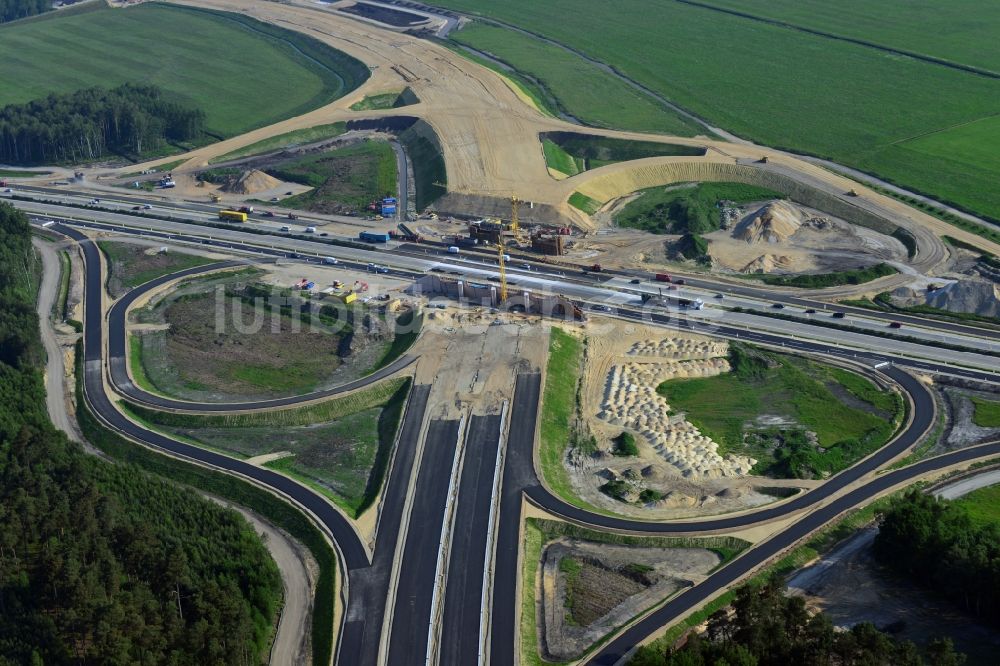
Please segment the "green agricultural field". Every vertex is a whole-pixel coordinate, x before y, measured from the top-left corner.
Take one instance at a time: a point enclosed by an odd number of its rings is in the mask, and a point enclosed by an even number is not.
[[[597,66],[559,48],[519,33],[483,24],[475,24],[451,35],[452,39],[459,43],[489,54],[530,77],[557,99],[563,111],[590,125],[691,136],[703,132],[697,125],[630,86]]]
[[[544,35],[604,63],[717,126],[763,144],[810,153],[873,172],[901,184],[1000,219],[1000,189],[983,185],[1000,180],[999,145],[994,132],[975,127],[985,142],[971,154],[965,132],[944,130],[997,115],[1000,80],[873,48],[679,2],[650,3],[643,0],[624,0],[615,3],[571,0],[489,2],[485,0],[436,0],[435,4],[492,17]],[[867,12],[871,18],[843,22],[866,26],[872,36],[883,30],[893,45],[947,44],[938,52],[959,60],[981,53],[979,62],[996,63],[1000,55],[995,38],[998,8],[971,8],[973,0],[962,0],[956,4],[919,1],[917,14],[909,15],[913,3],[891,0],[870,11],[872,3],[852,0],[845,14]],[[497,57],[514,62],[522,34],[494,38]],[[803,16],[822,3],[817,0],[801,3],[783,0],[779,6]],[[980,150],[991,151],[973,179],[966,177]],[[601,86],[590,86],[598,92],[589,104],[597,108],[606,101]],[[881,17],[892,14],[906,17],[903,23],[882,25]],[[936,132],[943,133],[931,147],[916,139]],[[840,11],[840,3],[828,6],[822,17]],[[918,25],[920,14],[936,19]],[[727,0],[746,8],[750,1]]]
[[[706,233],[719,229],[721,222],[721,213],[717,206],[719,201],[726,200],[741,203],[786,198],[782,194],[763,188],[737,183],[714,182],[710,183],[685,184],[641,190],[639,197],[626,204],[614,217],[614,223],[620,227],[635,228],[659,234]]]
[[[156,248],[130,243],[110,241],[99,241],[98,245],[104,254],[108,264],[107,288],[112,297],[118,297],[137,286],[167,274],[211,263],[215,260],[206,257],[173,251],[165,253],[159,253]]]
[[[370,74],[363,64],[306,36],[235,15],[154,3],[123,9],[112,9],[95,4],[95,10],[65,15],[56,11],[29,22],[0,26],[0,105],[26,102],[54,92],[64,93],[90,86],[115,86],[128,81],[154,84],[185,104],[204,110],[208,133],[225,138],[315,109],[357,87]]]
[[[290,454],[265,463],[270,467],[297,478],[327,494],[355,517],[370,506],[380,489],[409,387],[409,379],[400,378],[381,382],[363,390],[345,396],[306,407],[271,412],[229,416],[201,416],[160,412],[128,404],[127,409],[140,420],[186,441],[242,458],[284,452]]]
[[[885,444],[894,433],[902,412],[902,402],[893,394],[884,394],[865,378],[798,357],[775,354],[733,344],[730,354],[732,372],[708,378],[670,380],[657,387],[674,412],[684,412],[688,420],[720,445],[720,452],[750,455],[759,461],[754,471],[779,477],[818,478],[840,471]],[[805,430],[816,433],[816,445],[809,444]]]
[[[210,163],[218,163],[254,155],[262,154],[282,149],[334,138],[346,132],[346,123],[340,122],[331,124],[321,125],[289,132],[258,141],[210,160]]]
[[[853,39],[861,40],[889,48],[942,59],[961,64],[996,71],[1000,70],[1000,47],[995,37],[1000,31],[1000,6],[975,0],[950,0],[943,2],[932,0],[839,0],[835,3],[817,0],[703,0],[704,4],[748,13],[757,16]]]
[[[981,427],[994,428],[1000,428],[1000,401],[991,401],[978,398],[972,398],[975,409],[973,419],[975,424]]]
[[[385,141],[371,140],[354,145],[309,155],[266,169],[267,173],[277,178],[310,186],[312,190],[283,200],[281,206],[323,213],[335,213],[362,209],[372,200],[389,194],[395,195],[397,187],[397,164],[393,148]]]

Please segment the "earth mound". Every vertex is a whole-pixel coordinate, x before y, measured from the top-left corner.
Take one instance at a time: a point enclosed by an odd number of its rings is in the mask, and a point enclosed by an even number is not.
[[[794,263],[790,257],[782,255],[766,254],[758,257],[741,268],[740,272],[747,274],[762,274],[771,273],[776,271],[788,271],[792,270]]]
[[[1000,285],[991,282],[972,280],[959,280],[930,291],[916,290],[906,287],[902,287],[892,292],[893,301],[900,305],[918,305],[923,304],[952,312],[967,313],[1000,318]]]
[[[277,188],[281,185],[280,181],[259,170],[252,170],[246,172],[238,179],[230,185],[224,188],[227,192],[238,194],[252,194]]]
[[[800,211],[793,205],[785,201],[775,201],[765,206],[754,216],[738,225],[734,231],[734,237],[745,241],[749,244],[770,243],[779,243],[784,242],[800,228],[803,222],[803,217]]]

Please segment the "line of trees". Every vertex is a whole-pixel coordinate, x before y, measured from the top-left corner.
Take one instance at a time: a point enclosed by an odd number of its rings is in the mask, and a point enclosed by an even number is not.
[[[874,544],[874,554],[879,562],[919,584],[942,594],[970,613],[1000,627],[1000,526],[995,524],[975,525],[962,508],[917,491],[911,491],[891,504],[883,514],[879,532]]]
[[[787,597],[783,594],[784,582],[779,576],[773,576],[760,585],[747,584],[738,589],[730,610],[722,609],[711,616],[705,634],[691,633],[683,647],[662,649],[650,646],[640,647],[628,666],[786,666],[793,664],[800,666],[959,666],[965,662],[965,656],[955,652],[949,639],[934,640],[927,647],[923,656],[913,642],[896,640],[868,623],[861,623],[846,631],[837,631],[824,613],[809,614],[801,597]]]
[[[0,163],[18,164],[63,163],[78,163],[95,160],[113,154],[138,156],[163,147],[166,143],[189,141],[200,136],[204,128],[204,112],[168,99],[157,86],[126,83],[113,89],[95,87],[64,94],[55,94],[23,104],[13,104],[0,108]]]
[[[52,426],[46,413],[37,318],[33,308],[38,273],[25,215],[0,202],[0,664],[92,664],[103,663],[256,665],[265,657],[283,590],[277,568],[251,527],[237,513],[221,507],[180,486],[152,476],[129,465],[108,463],[87,455]]]
[[[0,23],[33,16],[48,11],[52,8],[52,0],[0,0]]]

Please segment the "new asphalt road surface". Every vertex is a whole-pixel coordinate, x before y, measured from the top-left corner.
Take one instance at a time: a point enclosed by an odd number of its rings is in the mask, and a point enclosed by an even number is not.
[[[498,415],[471,416],[466,436],[456,511],[448,563],[444,602],[443,620],[440,631],[439,664],[477,664],[480,656],[484,575],[490,564],[487,550],[493,525],[490,520],[497,455],[501,442],[502,417]]]
[[[446,505],[453,465],[459,444],[461,421],[436,419],[429,422],[401,561],[396,564],[400,569],[398,586],[393,610],[387,663],[396,666],[426,666],[429,644],[433,606]]]
[[[105,391],[103,368],[100,265],[95,245],[80,233],[64,227],[55,229],[76,239],[83,248],[87,269],[85,301],[85,395],[93,411],[110,427],[158,449],[254,479],[289,497],[312,513],[336,542],[349,576],[348,606],[338,654],[338,663],[373,664],[377,656],[383,620],[391,622],[388,664],[425,664],[437,599],[443,606],[443,614],[470,635],[456,642],[442,642],[442,654],[466,656],[472,647],[470,612],[449,613],[449,604],[458,603],[469,609],[472,597],[482,593],[482,580],[457,580],[441,602],[435,594],[448,493],[451,483],[460,427],[459,421],[439,420],[430,422],[418,473],[399,572],[399,584],[391,616],[385,616],[386,583],[404,520],[402,513],[429,388],[417,386],[411,395],[386,490],[373,561],[352,525],[322,497],[280,474],[167,438],[130,422],[115,409]],[[579,523],[607,529],[656,534],[688,534],[737,528],[808,509],[871,472],[912,445],[931,423],[934,404],[924,385],[900,369],[887,365],[880,369],[912,397],[912,422],[890,445],[819,487],[780,505],[741,516],[674,523],[649,523],[591,514],[550,495],[538,481],[533,465],[533,448],[542,376],[526,373],[518,376],[502,481],[491,629],[491,663],[513,663],[522,493],[547,510]],[[594,664],[615,664],[631,647],[677,615],[686,612],[841,513],[891,487],[944,467],[1000,453],[1000,444],[988,444],[933,458],[880,476],[802,517],[788,528],[734,560],[694,588],[689,589],[618,636],[591,659]],[[499,426],[486,417],[469,425],[476,441],[469,439],[461,477],[457,530],[468,523],[475,526],[468,542],[456,537],[450,557],[470,562],[479,557],[482,522],[489,522],[489,506],[480,490],[499,441]],[[742,333],[741,338],[786,346],[791,349],[853,357],[852,353],[825,344],[783,340],[776,335]],[[864,355],[864,360],[874,364],[888,359],[880,355]],[[995,379],[994,375],[969,371],[978,378]],[[941,370],[955,374],[954,368],[943,366]]]

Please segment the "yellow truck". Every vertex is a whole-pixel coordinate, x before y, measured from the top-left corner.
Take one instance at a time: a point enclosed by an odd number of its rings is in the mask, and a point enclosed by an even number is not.
[[[230,210],[220,210],[218,214],[220,220],[232,222],[246,223],[248,216],[246,212]]]

